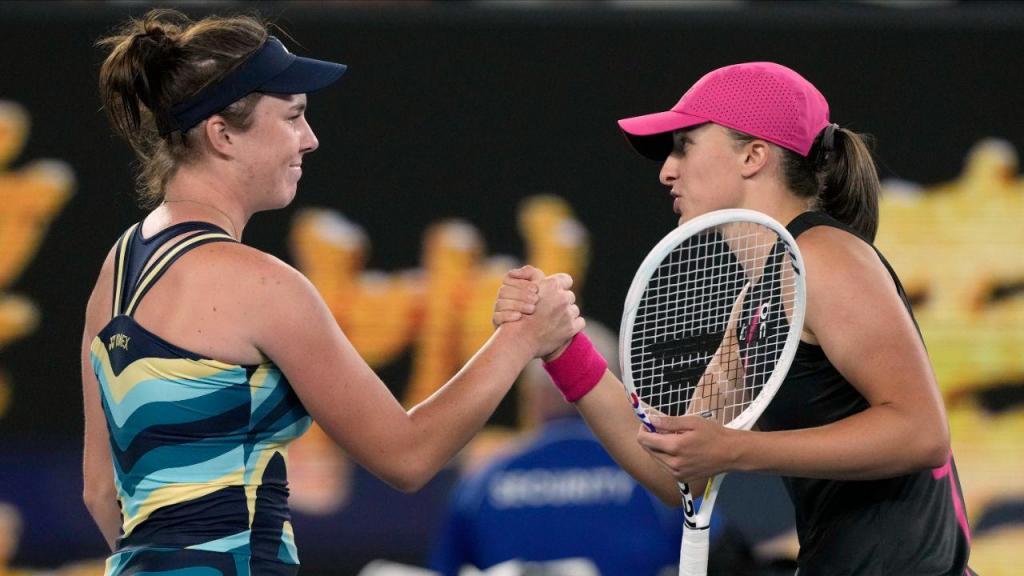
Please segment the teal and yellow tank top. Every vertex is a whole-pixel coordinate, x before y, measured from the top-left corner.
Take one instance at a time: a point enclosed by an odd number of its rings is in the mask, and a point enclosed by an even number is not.
[[[148,550],[229,553],[237,558],[281,564],[298,565],[287,502],[288,490],[286,477],[287,445],[308,429],[311,419],[279,369],[269,360],[258,365],[236,365],[204,357],[170,343],[137,323],[132,317],[145,295],[176,260],[193,248],[212,242],[235,241],[218,227],[202,222],[186,222],[170,227],[146,240],[138,223],[119,239],[115,254],[115,277],[112,319],[91,343],[91,363],[97,378],[109,432],[116,487],[123,517],[123,532],[118,544],[118,552]],[[114,553],[107,573],[122,573],[131,555]]]

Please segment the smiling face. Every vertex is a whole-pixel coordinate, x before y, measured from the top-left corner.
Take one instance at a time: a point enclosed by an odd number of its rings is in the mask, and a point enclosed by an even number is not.
[[[254,211],[273,209],[287,206],[295,196],[298,182],[301,176],[303,156],[318,147],[318,141],[304,115],[306,104],[306,94],[291,95],[267,95],[260,99],[253,112],[253,122],[247,130],[236,135],[239,153],[241,176],[248,197],[252,202]]]
[[[721,126],[709,122],[693,128],[678,131],[673,135],[674,151],[666,158],[659,175],[660,182],[668,187],[673,198],[673,211],[680,216],[679,224],[710,211],[741,206],[743,198],[743,164],[744,152]]]

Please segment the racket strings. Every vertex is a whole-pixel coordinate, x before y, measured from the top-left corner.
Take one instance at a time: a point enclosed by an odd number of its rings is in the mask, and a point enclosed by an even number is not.
[[[688,238],[667,255],[649,280],[637,310],[630,346],[633,380],[638,396],[652,411],[675,416],[690,413],[702,414],[726,423],[738,417],[756,398],[773,371],[788,337],[788,320],[797,291],[791,250],[773,231],[756,223],[728,223]]]

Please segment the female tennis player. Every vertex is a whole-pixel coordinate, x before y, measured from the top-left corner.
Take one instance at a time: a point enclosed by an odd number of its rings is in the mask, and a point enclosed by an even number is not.
[[[639,429],[620,385],[580,333],[548,367],[554,380],[621,464],[667,502],[680,502],[676,481],[702,487],[708,477],[730,470],[782,474],[795,507],[800,544],[799,576],[851,574],[967,575],[970,535],[951,449],[943,401],[908,303],[896,275],[871,244],[878,225],[877,195],[880,187],[874,163],[861,136],[830,122],[828,104],[818,89],[793,70],[773,63],[753,62],[716,69],[695,83],[671,110],[618,121],[636,152],[663,163],[659,176],[682,223],[716,209],[751,208],[784,223],[797,242],[806,266],[807,305],[800,345],[785,381],[753,431],[733,430],[696,415],[657,418],[654,424],[660,433]],[[526,268],[508,273],[493,316],[499,326],[528,316],[528,286],[543,275]]]
[[[118,133],[127,139],[139,157],[143,199],[156,207],[117,241],[104,263],[87,308],[82,350],[85,411],[84,500],[114,553],[107,561],[107,574],[244,575],[291,575],[298,572],[298,560],[287,505],[286,458],[288,443],[308,429],[311,416],[354,459],[395,488],[411,492],[424,484],[481,428],[529,360],[558,348],[583,326],[565,274],[540,281],[536,318],[501,327],[449,384],[407,412],[355,351],[313,286],[299,272],[275,258],[238,242],[249,218],[256,212],[287,206],[295,196],[304,156],[319,146],[305,116],[306,94],[331,84],[345,71],[344,65],[294,56],[253,17],[212,17],[194,22],[177,12],[153,11],[99,42],[110,50],[99,75],[103,102]]]

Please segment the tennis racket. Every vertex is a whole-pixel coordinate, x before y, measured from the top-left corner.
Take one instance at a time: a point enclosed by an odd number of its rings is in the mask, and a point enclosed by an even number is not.
[[[620,354],[623,382],[638,419],[653,432],[650,415],[699,415],[734,429],[750,429],[772,399],[787,373],[798,346],[804,317],[805,287],[803,263],[794,239],[782,225],[766,215],[749,210],[729,209],[704,214],[671,231],[652,249],[638,269],[627,295],[620,332]],[[680,558],[680,576],[705,576],[707,571],[710,518],[724,472],[709,480],[699,512],[695,510],[692,489],[684,483],[679,484],[685,516]]]

